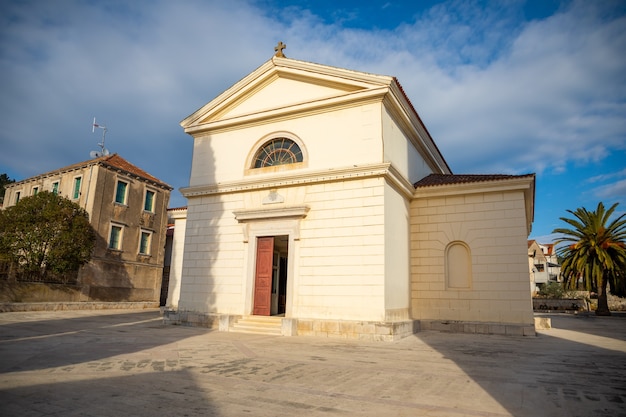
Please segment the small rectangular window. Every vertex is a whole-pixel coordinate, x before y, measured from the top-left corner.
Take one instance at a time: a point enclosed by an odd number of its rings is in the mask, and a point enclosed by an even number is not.
[[[52,188],[51,190],[53,194],[58,195],[59,186],[59,182],[57,181],[52,184]]]
[[[144,231],[141,232],[141,233],[139,249],[139,253],[145,255],[149,255],[150,253],[150,247],[151,237],[152,233]]]
[[[109,241],[109,246],[107,246],[111,249],[119,250],[121,249],[122,227],[120,226],[112,225],[111,228],[110,236]]]
[[[37,195],[39,191],[39,187],[37,186],[38,187],[33,187],[32,193],[34,194],[32,195]]]
[[[154,212],[154,202],[155,192],[150,190],[146,190],[144,206],[144,210],[150,212]]]
[[[80,193],[81,183],[82,177],[76,177],[74,180],[74,184],[72,197],[73,199],[77,199],[80,197]]]
[[[126,204],[127,187],[127,183],[122,181],[118,181],[116,189],[115,202],[119,204]]]
[[[21,192],[19,191],[17,192],[16,193],[15,200],[15,204],[19,203],[21,195]]]

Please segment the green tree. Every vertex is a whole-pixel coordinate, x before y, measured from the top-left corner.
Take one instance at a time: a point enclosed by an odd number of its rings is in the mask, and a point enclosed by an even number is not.
[[[0,204],[4,202],[3,201],[5,193],[5,186],[7,185],[15,182],[15,180],[8,177],[9,176],[6,173],[0,174]]]
[[[33,276],[45,277],[48,272],[59,274],[76,271],[91,258],[91,253],[95,244],[96,234],[89,221],[88,213],[82,208],[65,197],[42,191],[34,196],[23,198],[15,205],[0,212],[0,256],[17,265],[18,272]]]
[[[612,292],[618,292],[623,289],[624,271],[626,271],[626,212],[611,221],[609,221],[619,203],[613,204],[607,211],[601,201],[594,212],[580,207],[576,211],[566,210],[576,218],[559,218],[574,228],[557,228],[552,232],[563,235],[556,240],[556,244],[565,243],[559,250],[559,254],[562,258],[561,270],[565,286],[574,289],[581,280],[588,291],[598,291],[598,306],[596,310],[596,315],[610,315],[607,296],[607,287],[610,283]]]

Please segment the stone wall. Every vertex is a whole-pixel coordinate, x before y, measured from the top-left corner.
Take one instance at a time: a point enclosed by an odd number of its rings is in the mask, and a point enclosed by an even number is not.
[[[453,194],[441,195],[436,193],[415,199],[411,206],[411,275],[412,279],[411,310],[414,319],[447,322],[459,321],[510,324],[532,326],[534,320],[530,295],[527,259],[527,226],[523,191],[474,192],[469,194],[460,190]],[[467,248],[467,270],[463,272],[465,280],[450,277],[450,266],[456,267],[460,265],[446,265],[447,251],[453,243]]]

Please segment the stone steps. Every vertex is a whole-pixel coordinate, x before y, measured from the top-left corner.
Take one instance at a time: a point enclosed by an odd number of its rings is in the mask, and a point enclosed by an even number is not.
[[[281,335],[282,317],[270,316],[244,316],[231,325],[229,331],[234,332],[259,334],[270,335]]]

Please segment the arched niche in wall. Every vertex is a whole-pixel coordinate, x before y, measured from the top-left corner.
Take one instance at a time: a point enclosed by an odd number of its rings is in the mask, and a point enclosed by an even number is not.
[[[470,289],[472,284],[472,275],[471,252],[469,246],[465,243],[461,241],[453,241],[446,246],[445,253],[445,269],[446,289]]]

